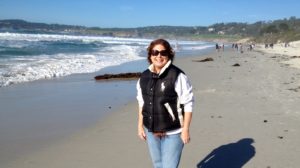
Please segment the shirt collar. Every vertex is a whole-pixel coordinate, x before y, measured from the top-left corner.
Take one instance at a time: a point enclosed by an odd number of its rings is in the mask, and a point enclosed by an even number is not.
[[[164,67],[163,67],[158,75],[159,76],[164,73],[165,70],[170,66],[172,61],[170,60],[169,60]],[[148,68],[150,71],[154,73],[154,68],[152,63]]]

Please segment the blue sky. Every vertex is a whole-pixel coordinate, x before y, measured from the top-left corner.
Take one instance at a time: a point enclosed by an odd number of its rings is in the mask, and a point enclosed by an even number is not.
[[[54,23],[86,26],[90,27],[94,26],[99,27],[138,27],[164,25],[179,26],[208,26],[215,23],[242,22],[253,23],[257,21],[266,21],[287,18],[294,16],[300,18],[300,0],[0,0],[0,19],[22,19],[33,22]]]

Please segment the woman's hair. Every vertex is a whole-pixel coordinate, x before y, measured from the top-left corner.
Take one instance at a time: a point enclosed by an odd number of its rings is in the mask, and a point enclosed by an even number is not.
[[[157,45],[161,45],[164,46],[164,47],[166,50],[168,54],[169,55],[167,55],[170,60],[173,61],[175,54],[175,53],[168,41],[167,41],[163,39],[157,39],[153,41],[152,41],[148,47],[147,49],[148,55],[147,59],[148,59],[149,64],[153,64],[152,63],[150,56],[151,58],[151,52],[153,48]]]

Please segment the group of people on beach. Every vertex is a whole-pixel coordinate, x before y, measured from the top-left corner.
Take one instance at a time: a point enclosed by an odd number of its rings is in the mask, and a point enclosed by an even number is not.
[[[274,47],[274,43],[265,43],[265,49],[269,48],[273,49]],[[283,42],[285,43],[279,43],[279,46],[281,44],[281,46],[286,48],[290,46],[289,42]]]
[[[216,51],[220,52],[219,51],[221,50],[224,51],[224,46],[225,48],[224,43],[221,45],[220,46],[217,42],[215,46],[216,47]]]
[[[232,49],[237,51],[241,53],[245,52],[244,51],[244,44],[242,43],[232,43]],[[221,45],[220,46],[217,42],[215,46],[217,52],[220,52],[221,50],[224,51],[224,47],[225,47],[224,43]],[[251,44],[247,44],[247,51],[252,51],[254,49],[255,45],[254,43],[249,43]]]
[[[233,43],[232,45],[232,49],[233,49],[241,53],[245,52],[244,51],[244,44],[240,43]],[[255,45],[254,43],[247,44],[248,48],[247,46],[247,51],[252,51],[254,49]]]
[[[243,44],[241,43],[233,43],[232,45],[232,49],[236,49],[235,50],[240,52],[243,53]]]
[[[272,50],[274,46],[274,44],[273,43],[267,44],[269,43],[265,43],[265,47],[266,49],[270,47]]]

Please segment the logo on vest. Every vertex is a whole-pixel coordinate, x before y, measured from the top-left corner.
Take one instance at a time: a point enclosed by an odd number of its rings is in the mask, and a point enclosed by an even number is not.
[[[165,89],[165,85],[163,81],[161,84],[161,90],[163,93]]]

